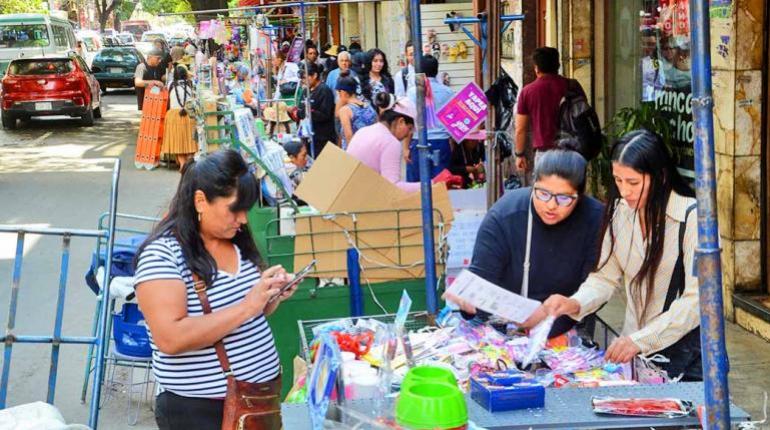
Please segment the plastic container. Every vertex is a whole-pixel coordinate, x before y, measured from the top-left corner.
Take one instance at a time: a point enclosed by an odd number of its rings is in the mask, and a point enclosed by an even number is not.
[[[458,430],[466,428],[468,420],[467,407],[463,393],[458,387],[443,383],[416,383],[401,391],[396,404],[396,420],[398,424],[413,430]]]
[[[146,325],[144,325],[144,317],[136,304],[132,303],[125,303],[122,308],[121,312],[113,315],[113,336],[116,350],[121,354],[134,357],[152,357],[152,352],[149,337]]]
[[[492,383],[481,374],[479,377],[471,379],[471,398],[488,411],[493,413],[497,412],[521,409],[543,408],[545,404],[545,389],[542,385],[529,381],[524,381],[505,386],[501,385],[496,385]]]
[[[457,381],[454,373],[450,370],[442,367],[426,365],[422,366],[417,366],[409,370],[405,376],[401,384],[401,390],[407,389],[412,385],[424,383],[443,383],[457,387]]]

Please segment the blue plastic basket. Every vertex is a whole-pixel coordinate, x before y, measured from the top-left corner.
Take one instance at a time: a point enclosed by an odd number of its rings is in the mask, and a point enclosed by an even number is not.
[[[124,303],[120,313],[113,314],[113,334],[116,350],[121,354],[136,357],[150,357],[152,354],[148,331],[145,325],[138,323],[145,318],[135,303]]]

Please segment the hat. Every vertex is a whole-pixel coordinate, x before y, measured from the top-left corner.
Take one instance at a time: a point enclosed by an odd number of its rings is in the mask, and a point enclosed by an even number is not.
[[[409,99],[405,97],[400,97],[396,102],[391,109],[395,112],[408,117],[415,121],[417,115],[416,108],[413,102]]]
[[[264,109],[263,114],[265,120],[272,122],[277,122],[282,123],[292,121],[288,114],[288,108],[285,102],[278,102],[272,104]]]
[[[344,52],[348,50],[346,46],[342,45],[333,45],[323,53],[325,53],[325,54],[333,57],[337,56],[340,52]]]

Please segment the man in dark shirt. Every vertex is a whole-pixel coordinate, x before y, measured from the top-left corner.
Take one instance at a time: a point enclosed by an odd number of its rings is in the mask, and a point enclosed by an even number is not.
[[[334,124],[335,114],[335,101],[334,94],[329,87],[322,82],[321,78],[323,67],[314,63],[307,64],[307,74],[306,78],[310,91],[310,100],[309,100],[311,116],[310,115],[313,131],[313,144],[311,150],[311,155],[316,159],[320,153],[328,142],[336,142],[337,138]],[[300,117],[305,118],[305,104],[303,100],[300,109]]]
[[[135,78],[134,82],[137,99],[138,110],[142,110],[145,91],[147,88],[151,89],[154,87],[162,88],[166,80],[166,70],[162,64],[162,59],[163,53],[160,49],[153,48],[147,56],[146,63],[139,63],[135,71]]]
[[[533,158],[537,157],[537,153],[547,151],[554,148],[560,124],[559,112],[561,99],[566,95],[568,80],[558,74],[560,66],[558,49],[548,47],[540,47],[535,50],[532,58],[537,79],[533,82],[523,87],[518,97],[515,124],[515,146],[516,166],[519,171],[526,172],[530,170],[531,160],[527,157],[531,152]],[[531,145],[527,145],[527,135],[531,131]]]

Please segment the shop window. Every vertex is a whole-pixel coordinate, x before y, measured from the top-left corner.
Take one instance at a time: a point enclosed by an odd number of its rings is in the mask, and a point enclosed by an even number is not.
[[[681,167],[689,174],[693,169],[693,152],[694,130],[691,105],[691,76],[689,0],[631,0],[610,2],[609,46],[611,71],[608,86],[609,113],[613,114],[624,107],[639,107],[644,103],[649,104],[657,113],[666,118],[671,126],[672,149]]]

